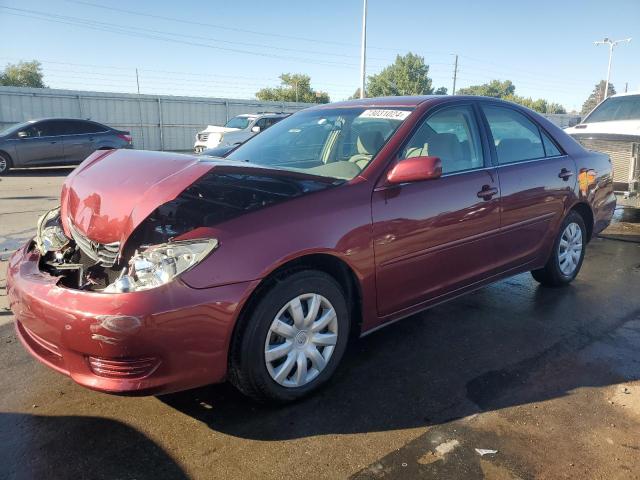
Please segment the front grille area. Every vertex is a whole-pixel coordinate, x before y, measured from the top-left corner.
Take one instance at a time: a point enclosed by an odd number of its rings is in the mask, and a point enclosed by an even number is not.
[[[208,140],[209,134],[210,133],[198,133],[198,140],[204,142],[205,142]]]
[[[622,140],[608,140],[593,138],[577,138],[585,148],[606,154],[611,158],[613,170],[613,179],[614,183],[628,184],[630,181],[630,171],[633,167],[635,172],[631,172],[633,179],[637,178],[640,173],[640,167],[638,159],[640,155],[640,144]]]
[[[112,267],[117,260],[120,248],[120,242],[116,242],[105,244],[98,243],[91,240],[79,232],[79,231],[70,220],[69,223],[69,229],[73,239],[82,252],[93,260],[100,263],[106,267]]]

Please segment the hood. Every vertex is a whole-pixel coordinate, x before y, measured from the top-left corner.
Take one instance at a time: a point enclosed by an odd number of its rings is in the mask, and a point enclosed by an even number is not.
[[[96,151],[67,177],[62,190],[61,217],[65,233],[71,238],[70,225],[90,241],[105,244],[119,242],[122,246],[135,231],[139,241],[152,242],[168,241],[164,236],[177,237],[199,227],[211,227],[222,221],[289,199],[336,185],[335,179],[282,170],[267,169],[257,165],[228,160],[158,152],[127,150]]]
[[[588,123],[584,123],[565,129],[565,133],[572,135],[606,134],[621,135],[632,135],[636,136],[640,135],[640,120],[620,120],[618,121],[609,121]]]
[[[240,129],[220,126],[208,125],[206,129],[202,130],[203,131],[199,133],[207,132],[208,133],[224,133],[238,130]]]
[[[61,201],[61,213],[65,233],[70,237],[69,222],[81,233],[91,240],[100,243],[124,242],[139,223],[143,221],[158,205],[172,200],[193,182],[215,166],[211,163],[202,163],[194,156],[144,151],[119,150],[98,151],[91,155],[73,172],[68,176],[63,186]]]

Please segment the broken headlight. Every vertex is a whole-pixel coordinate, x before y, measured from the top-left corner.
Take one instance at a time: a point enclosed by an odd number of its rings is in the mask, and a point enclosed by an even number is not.
[[[145,290],[161,286],[169,282],[178,276],[196,265],[217,248],[219,242],[215,239],[201,239],[199,240],[177,241],[148,247],[140,252],[136,252],[131,259],[128,267],[118,279],[104,289],[104,293],[119,293]]]
[[[60,207],[56,207],[40,217],[37,223],[37,233],[35,239],[36,246],[41,255],[45,255],[46,253],[60,250],[68,244],[70,240],[65,234],[60,224]]]

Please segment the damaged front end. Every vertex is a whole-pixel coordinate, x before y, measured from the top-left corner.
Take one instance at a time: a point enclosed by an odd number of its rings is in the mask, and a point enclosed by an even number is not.
[[[204,259],[218,246],[218,241],[214,238],[179,241],[171,241],[157,245],[139,245],[128,258],[123,258],[119,243],[101,244],[90,240],[80,233],[69,219],[68,226],[71,236],[67,236],[62,226],[59,206],[43,215],[38,222],[34,246],[41,255],[40,269],[55,277],[59,277],[59,285],[69,288],[110,293],[118,293],[145,290],[166,284]]]
[[[174,198],[158,206],[145,217],[131,227],[130,234],[119,236],[123,240],[109,243],[101,243],[83,233],[80,226],[83,221],[91,227],[91,218],[100,219],[99,211],[85,207],[91,202],[84,200],[78,202],[85,208],[77,208],[73,214],[69,208],[55,208],[40,218],[34,243],[41,256],[40,269],[59,279],[58,285],[74,289],[107,293],[119,293],[145,290],[161,286],[194,267],[220,246],[215,229],[221,223],[275,204],[336,185],[333,181],[283,172],[267,172],[262,169],[232,166],[227,164],[215,167],[192,183]],[[95,195],[84,182],[81,187],[86,189],[88,199]],[[132,216],[123,209],[117,213]],[[109,240],[118,235],[117,230]],[[132,222],[121,222],[128,225]]]

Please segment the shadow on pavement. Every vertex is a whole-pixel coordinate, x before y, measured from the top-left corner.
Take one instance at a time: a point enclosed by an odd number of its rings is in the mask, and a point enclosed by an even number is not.
[[[35,177],[49,177],[66,176],[72,172],[75,168],[75,166],[70,166],[68,167],[54,167],[23,169],[13,169],[8,173],[8,177],[22,178]]]
[[[640,303],[636,297],[625,293],[623,286],[640,283],[640,273],[628,259],[638,254],[639,245],[595,239],[579,279],[568,288],[550,289],[537,286],[528,274],[517,276],[405,320],[353,343],[334,379],[324,390],[296,404],[276,408],[256,405],[228,385],[212,386],[160,397],[161,401],[219,431],[239,437],[262,440],[281,440],[328,434],[345,434],[402,429],[440,424],[485,410],[493,410],[563,396],[578,387],[608,385],[640,378],[640,363],[632,360],[640,345]],[[620,328],[631,328],[635,335],[624,335],[625,341],[615,336]],[[539,373],[547,370],[552,374],[547,378]],[[617,369],[620,364],[628,365],[626,370]]]
[[[148,437],[134,429],[120,422],[104,418],[80,416],[45,416],[22,414],[0,413],[0,479],[78,479],[85,478],[110,480],[123,478],[184,479],[188,477],[174,460]]]

